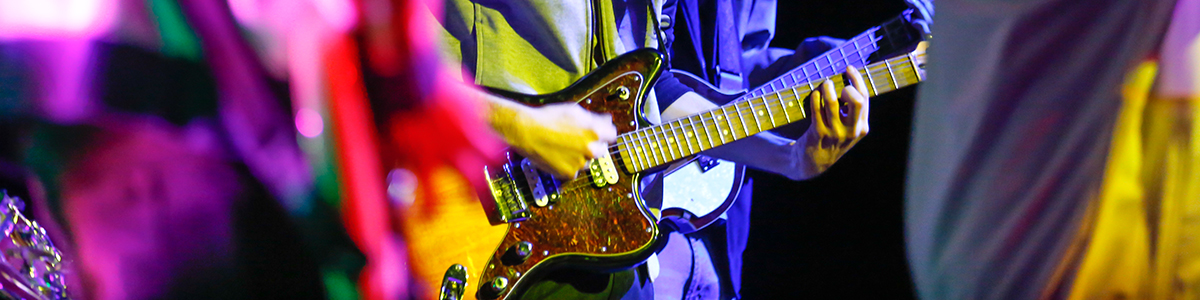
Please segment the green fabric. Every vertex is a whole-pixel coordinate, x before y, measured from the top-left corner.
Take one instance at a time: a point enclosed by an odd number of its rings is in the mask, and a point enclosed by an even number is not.
[[[169,57],[186,59],[192,61],[199,61],[203,58],[199,41],[195,34],[187,23],[178,4],[173,0],[147,0],[147,4],[152,13],[152,17],[156,20],[163,44],[161,50],[164,55]]]

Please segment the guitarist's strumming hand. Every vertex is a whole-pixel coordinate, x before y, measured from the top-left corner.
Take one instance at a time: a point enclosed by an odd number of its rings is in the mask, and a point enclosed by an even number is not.
[[[608,145],[616,140],[616,129],[612,122],[611,115],[600,115],[585,110],[576,103],[565,103],[551,104],[539,107],[530,107],[493,96],[489,103],[488,121],[492,128],[511,146],[521,154],[532,160],[539,168],[549,171],[558,177],[573,178],[577,172],[586,166],[586,161],[601,155],[608,151]]]
[[[811,177],[826,170],[869,132],[868,116],[870,111],[865,82],[855,67],[848,67],[845,76],[851,82],[842,91],[838,100],[832,81],[825,81],[820,88],[810,93],[809,100],[812,123],[802,137],[796,141],[797,151],[802,151],[801,171]]]

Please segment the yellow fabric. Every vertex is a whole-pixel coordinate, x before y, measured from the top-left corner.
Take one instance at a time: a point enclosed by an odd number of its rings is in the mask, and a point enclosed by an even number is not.
[[[1155,63],[1145,63],[1132,73],[1123,90],[1125,100],[1114,130],[1107,170],[1090,224],[1081,227],[1091,229],[1089,241],[1070,292],[1070,299],[1200,299],[1200,241],[1195,239],[1200,233],[1200,124],[1196,119],[1200,114],[1200,94],[1184,99],[1160,99],[1151,97],[1149,92],[1154,82],[1156,67]]]

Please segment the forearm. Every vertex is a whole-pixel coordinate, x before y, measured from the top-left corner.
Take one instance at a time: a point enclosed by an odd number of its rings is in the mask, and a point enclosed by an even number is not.
[[[795,140],[782,137],[770,132],[764,132],[703,152],[703,154],[722,159],[745,164],[754,168],[781,175],[793,180],[804,180],[814,177],[822,171],[816,168],[805,158],[804,145],[796,145],[805,139]]]

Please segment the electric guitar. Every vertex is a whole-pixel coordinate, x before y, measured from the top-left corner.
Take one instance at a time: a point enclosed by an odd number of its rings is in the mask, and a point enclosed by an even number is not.
[[[666,165],[728,143],[807,118],[807,96],[820,81],[802,81],[788,74],[770,83],[770,88],[743,95],[739,100],[710,111],[652,126],[642,116],[642,104],[648,91],[665,66],[663,56],[653,49],[640,49],[618,57],[562,91],[545,95],[527,95],[498,91],[501,95],[533,106],[572,101],[593,112],[611,114],[619,134],[609,153],[588,162],[587,170],[575,179],[559,180],[534,168],[527,159],[510,152],[506,163],[484,169],[493,199],[483,201],[485,214],[493,224],[506,224],[509,228],[481,270],[468,270],[459,266],[452,267],[443,281],[442,297],[458,299],[465,295],[470,277],[478,280],[474,294],[479,299],[509,299],[521,294],[533,282],[555,268],[564,266],[601,271],[614,271],[628,268],[648,258],[660,245],[661,231],[656,217],[642,199],[638,191],[638,183],[643,174],[663,169]],[[871,64],[860,70],[867,85],[868,96],[874,96],[917,83],[924,79],[924,52],[919,50]],[[826,77],[840,90],[844,85],[840,76]],[[831,60],[831,70],[845,70],[845,65]]]

